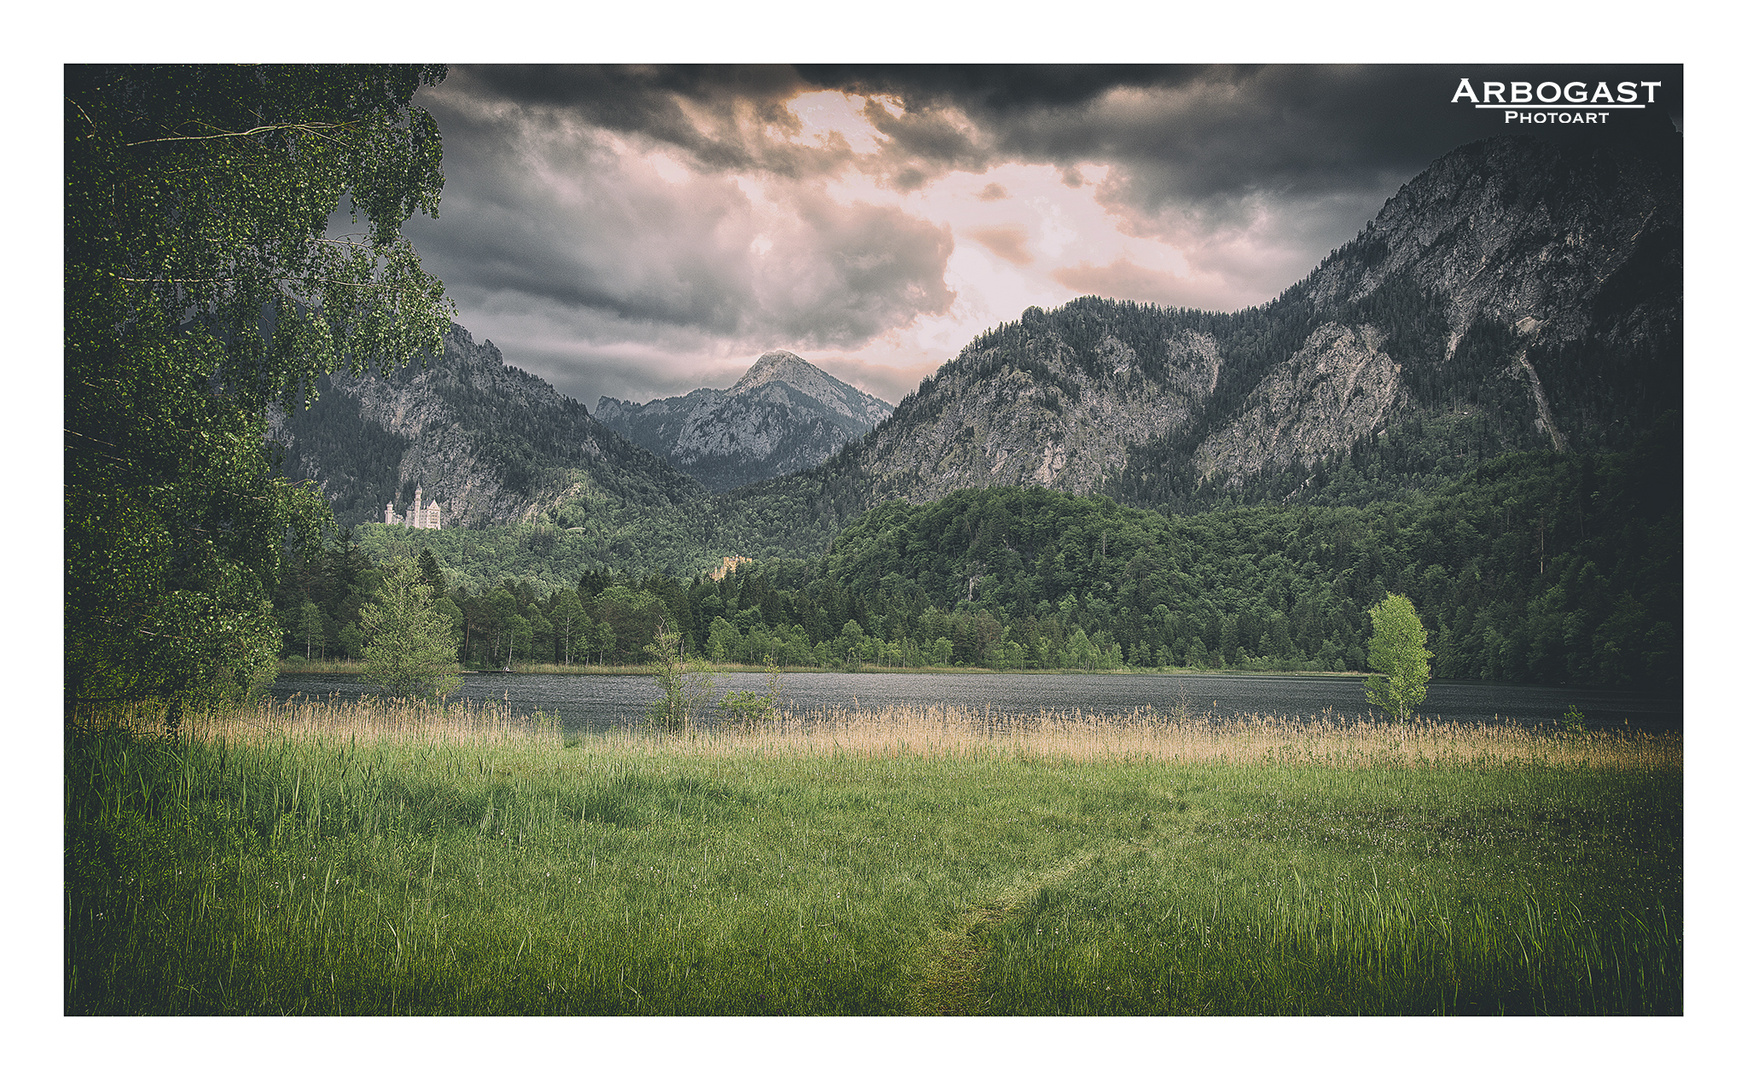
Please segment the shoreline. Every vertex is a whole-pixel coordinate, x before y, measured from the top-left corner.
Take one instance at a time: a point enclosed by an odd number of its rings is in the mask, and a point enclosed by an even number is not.
[[[1078,675],[1100,676],[1117,675],[1152,675],[1171,676],[1206,675],[1275,677],[1364,678],[1367,672],[1344,671],[1234,668],[1144,668],[1128,667],[1092,670],[1076,668],[1024,669],[1002,669],[966,666],[890,667],[863,665],[853,670],[805,665],[781,667],[781,674],[851,674],[952,675],[983,674],[1023,676]],[[566,665],[542,663],[512,665],[509,671],[486,669],[460,670],[462,676],[528,675],[606,675],[651,676],[655,669],[648,665]],[[325,675],[363,675],[363,663],[356,661],[280,661],[276,676]],[[718,674],[763,674],[768,670],[763,666],[733,663],[710,664],[709,671]]]

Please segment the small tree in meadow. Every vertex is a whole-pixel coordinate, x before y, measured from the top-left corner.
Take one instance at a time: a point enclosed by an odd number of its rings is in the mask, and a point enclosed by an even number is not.
[[[1367,701],[1387,711],[1398,720],[1405,720],[1425,699],[1430,676],[1430,653],[1426,648],[1427,634],[1411,601],[1400,594],[1389,594],[1368,612],[1373,628],[1367,659],[1372,674],[1365,683]]]
[[[459,641],[450,618],[433,603],[432,590],[415,561],[403,558],[384,565],[384,581],[360,613],[363,635],[364,680],[391,694],[444,698],[461,685],[455,656]]]
[[[686,731],[713,706],[714,671],[706,661],[682,656],[680,634],[661,629],[651,644],[643,647],[650,657],[654,675],[661,695],[648,709],[648,719],[652,725],[673,732]]]

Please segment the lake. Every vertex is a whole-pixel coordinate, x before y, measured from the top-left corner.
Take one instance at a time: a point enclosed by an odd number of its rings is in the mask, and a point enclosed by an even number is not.
[[[1149,706],[1162,714],[1185,703],[1190,712],[1224,719],[1252,714],[1311,718],[1327,711],[1357,719],[1374,710],[1366,705],[1361,677],[1225,674],[940,673],[936,674],[784,673],[783,680],[792,707],[802,710],[855,703],[864,707],[956,705],[1006,715],[1080,710],[1114,715]],[[1555,722],[1575,706],[1591,725],[1680,731],[1683,705],[1680,696],[1433,680],[1421,713],[1450,722],[1489,723],[1505,718],[1531,726]],[[645,675],[465,675],[459,697],[480,701],[508,699],[515,712],[556,711],[569,731],[599,731],[639,720],[657,694],[653,678]],[[354,675],[296,675],[281,677],[273,686],[274,697],[358,697],[363,688]],[[715,690],[765,690],[763,673],[718,674]]]

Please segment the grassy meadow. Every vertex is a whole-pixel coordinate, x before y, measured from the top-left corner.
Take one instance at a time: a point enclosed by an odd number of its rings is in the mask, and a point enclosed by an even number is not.
[[[1265,718],[1216,724],[1191,715],[997,717],[955,709],[820,712],[730,730],[566,736],[555,716],[512,716],[492,706],[291,701],[187,715],[172,736],[148,710],[80,718],[65,730],[65,1011],[70,1014],[1665,1014],[1682,1012],[1682,741],[1675,736]]]

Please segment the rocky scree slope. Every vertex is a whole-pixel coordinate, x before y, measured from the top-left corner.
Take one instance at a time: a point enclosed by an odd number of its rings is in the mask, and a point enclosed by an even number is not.
[[[638,445],[660,456],[713,491],[720,492],[813,467],[892,414],[892,406],[840,381],[790,351],[766,352],[728,391],[703,388],[685,395],[636,405],[605,396],[596,404],[595,417]]]
[[[269,416],[269,439],[279,445],[287,478],[316,481],[333,505],[342,526],[381,521],[388,500],[402,514],[421,485],[425,500],[441,502],[445,527],[490,525],[535,520],[563,508],[580,519],[587,503],[645,506],[680,503],[704,496],[697,484],[596,421],[584,407],[534,375],[507,365],[491,341],[477,342],[458,324],[446,335],[441,356],[414,363],[390,376],[332,374],[318,381],[319,400],[288,417],[275,410]]]

